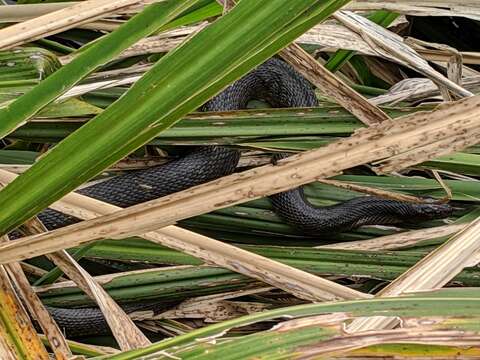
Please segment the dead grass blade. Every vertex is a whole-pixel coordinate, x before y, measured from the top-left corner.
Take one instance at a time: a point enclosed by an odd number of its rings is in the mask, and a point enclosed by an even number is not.
[[[370,99],[371,102],[377,105],[386,104],[394,104],[403,101],[414,101],[423,100],[427,98],[434,97],[440,94],[438,87],[430,79],[420,78],[411,78],[403,80],[392,87],[386,94]],[[480,82],[480,76],[469,76],[462,79],[463,86],[468,89],[475,90],[479,88]]]
[[[402,14],[416,16],[430,16],[463,17],[475,20],[480,20],[478,2],[469,0],[437,0],[433,1],[429,0],[424,1],[408,0],[402,0],[401,2],[389,1],[356,0],[345,7],[349,10],[360,11],[383,10],[390,11]]]
[[[451,53],[447,50],[441,49],[417,49],[417,52],[428,61],[433,61],[443,63],[447,63],[450,59],[452,57]],[[462,62],[465,64],[476,64],[476,65],[480,64],[480,52],[457,52],[462,58]]]
[[[234,301],[231,299],[251,294],[255,294],[267,291],[273,288],[255,288],[253,289],[203,296],[187,299],[173,308],[156,315],[152,316],[147,315],[149,319],[177,319],[181,318],[196,319],[202,319],[207,322],[218,322],[227,320],[244,315],[256,313],[267,310],[270,308],[269,304],[258,302]]]
[[[146,239],[186,253],[201,259],[210,264],[214,264],[262,281],[294,295],[299,298],[314,301],[330,301],[342,299],[351,299],[366,298],[370,296],[306,272],[241,249],[177,227],[168,226],[159,231],[153,232],[141,235]]]
[[[307,79],[325,93],[335,99],[339,104],[365,124],[370,125],[389,119],[389,116],[379,108],[369,103],[367,99],[348,86],[348,85],[322,65],[299,46],[295,44],[292,44],[280,52],[280,56],[289,63]]]
[[[436,71],[421,57],[410,47],[406,45],[401,37],[389,31],[367,19],[354,13],[345,11],[338,11],[334,16],[339,21],[352,30],[360,34],[365,41],[369,42],[372,47],[380,54],[388,54],[397,58],[397,62],[402,61],[405,65],[410,67],[429,78],[436,83],[445,87],[453,93],[461,97],[465,97],[474,96],[471,92],[465,89]]]
[[[115,1],[105,0],[90,0],[77,3],[72,6],[55,11],[30,20],[7,27],[0,30],[0,49],[6,49],[73,28],[78,25],[87,22],[100,18],[106,15],[135,4],[140,0],[119,0]]]
[[[378,295],[385,296],[392,296],[407,292],[411,292],[423,290],[428,290],[440,288],[451,280],[466,267],[476,266],[477,259],[470,261],[471,257],[480,250],[480,218],[478,218],[455,235],[448,241],[439,247],[381,291]]]
[[[0,245],[0,263],[8,263],[70,247],[107,237],[112,238],[122,238],[151,231],[172,224],[176,221],[289,189],[319,179],[335,175],[345,169],[399,154],[406,153],[412,164],[423,161],[426,152],[430,159],[480,142],[480,95],[453,103],[449,107],[441,106],[430,112],[420,112],[392,121],[387,121],[358,131],[351,137],[337,141],[321,148],[296,155],[281,161],[276,165],[268,165],[225,177],[194,188],[142,204],[96,219],[73,225],[44,234],[18,239],[13,243]]]
[[[7,330],[2,327],[4,326],[0,326],[0,355],[2,355],[2,359],[7,360],[17,360],[16,354],[15,354],[14,350],[7,341],[7,337],[8,333],[5,331]]]
[[[69,6],[73,5],[73,3],[61,2],[63,3],[50,3],[28,4],[12,4],[8,6],[3,6],[0,10],[0,22],[10,23],[21,22],[44,15],[63,9]]]
[[[376,45],[366,41],[357,33],[341,25],[326,22],[318,25],[299,37],[296,41],[297,43],[321,46],[323,51],[332,52],[339,49],[352,50],[363,55],[380,56],[394,62],[400,62],[396,57],[388,53],[384,52],[380,54],[377,50]],[[452,58],[451,51],[439,48],[433,49],[418,46],[414,48],[425,60],[446,63]],[[462,58],[464,64],[480,64],[480,54],[477,52],[457,52]],[[406,41],[411,39],[409,37]]]
[[[334,51],[340,49],[351,50],[361,54],[374,56],[378,54],[371,45],[367,42],[357,33],[337,23],[331,23],[328,22],[317,25],[304,34],[297,38],[296,42],[302,44],[315,45],[320,46],[327,51]],[[395,61],[394,57],[389,56],[388,59]]]
[[[58,98],[55,102],[60,102],[67,99],[85,94],[93,91],[115,87],[125,85],[129,85],[134,83],[141,78],[142,75],[136,75],[132,76],[128,76],[120,79],[108,80],[99,81],[91,83],[78,85],[73,87]]]
[[[465,228],[467,224],[454,224],[418,230],[407,231],[402,233],[378,237],[373,239],[338,243],[318,246],[317,248],[352,250],[379,251],[386,250],[399,249],[405,247],[414,245],[422,241],[452,235]]]

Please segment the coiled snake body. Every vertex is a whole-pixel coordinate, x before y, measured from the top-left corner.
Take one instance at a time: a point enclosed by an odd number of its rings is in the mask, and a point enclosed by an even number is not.
[[[83,194],[122,207],[126,207],[173,193],[233,173],[239,160],[239,151],[219,146],[204,146],[183,157],[163,165],[121,175],[78,191]],[[408,221],[420,221],[448,216],[451,212],[449,205],[425,204],[414,204],[372,197],[360,197],[334,206],[319,208],[312,206],[304,197],[302,187],[270,196],[275,212],[288,223],[302,232],[309,234],[331,233],[343,231],[367,224],[390,224]],[[272,58],[230,86],[203,106],[203,111],[222,111],[246,108],[248,102],[253,99],[264,99],[274,107],[316,107],[318,103],[310,84],[289,65],[280,60]],[[108,328],[99,310],[94,308],[84,309],[69,309],[49,308],[61,328],[70,336],[102,333]],[[78,220],[48,208],[38,216],[49,230],[70,224]]]

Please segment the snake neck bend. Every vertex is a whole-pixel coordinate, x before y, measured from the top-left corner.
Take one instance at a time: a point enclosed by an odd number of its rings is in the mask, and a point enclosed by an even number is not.
[[[302,187],[293,190],[281,193],[270,197],[271,202],[277,214],[285,221],[301,232],[308,235],[331,234],[347,231],[366,225],[385,225],[415,223],[449,216],[452,211],[450,205],[440,204],[418,204],[392,200],[371,196],[359,197],[331,206],[317,207],[313,205],[306,199]]]

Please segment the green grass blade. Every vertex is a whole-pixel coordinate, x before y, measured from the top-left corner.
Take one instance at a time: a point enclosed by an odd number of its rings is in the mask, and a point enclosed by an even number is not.
[[[32,285],[37,286],[45,284],[50,284],[54,282],[64,274],[62,270],[56,266],[51,270],[43,276],[36,281]],[[94,243],[90,243],[76,250],[72,257],[78,262],[82,257],[86,255],[91,248],[96,244]]]

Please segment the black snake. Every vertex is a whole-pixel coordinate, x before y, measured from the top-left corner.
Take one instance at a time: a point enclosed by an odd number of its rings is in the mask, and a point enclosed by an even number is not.
[[[240,156],[239,151],[221,146],[205,146],[196,149],[185,156],[163,165],[137,171],[130,172],[79,190],[79,193],[122,207],[126,207],[154,199],[234,173]],[[333,206],[318,208],[311,205],[304,197],[303,188],[299,188],[270,196],[271,202],[276,213],[289,224],[305,234],[334,233],[352,229],[362,225],[373,224],[392,224],[406,222],[417,222],[437,218],[442,218],[451,214],[452,208],[448,205],[428,203],[420,204],[409,203],[368,196],[356,198]],[[289,65],[278,59],[272,58],[230,86],[203,106],[202,111],[223,111],[246,108],[249,101],[253,99],[263,99],[273,107],[314,107],[319,104],[310,84]],[[109,330],[98,308],[78,309],[69,309],[49,308],[53,316],[63,330],[70,336],[97,334]],[[49,230],[64,226],[79,221],[54,210],[47,209],[38,216]],[[125,310],[136,310],[143,307],[139,304]]]

